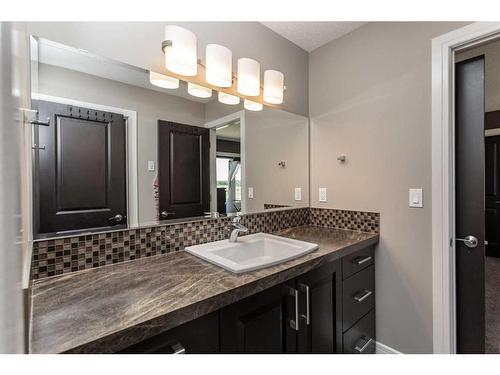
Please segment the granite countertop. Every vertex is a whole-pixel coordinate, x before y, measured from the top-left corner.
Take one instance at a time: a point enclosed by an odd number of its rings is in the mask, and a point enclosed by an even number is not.
[[[261,291],[295,277],[321,265],[378,242],[379,235],[311,226],[303,226],[284,230],[276,234],[288,237],[313,242],[319,244],[319,249],[298,259],[260,270],[238,275],[204,261],[184,251],[166,254],[44,279],[33,282],[29,353],[112,353]]]

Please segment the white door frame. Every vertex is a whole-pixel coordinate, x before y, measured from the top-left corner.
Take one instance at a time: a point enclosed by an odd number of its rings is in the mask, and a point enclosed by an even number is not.
[[[454,180],[454,52],[498,36],[500,32],[500,22],[476,22],[433,39],[432,44],[432,243],[433,303],[433,353],[456,353],[456,311],[455,288],[455,246],[454,235],[455,231]]]
[[[210,202],[211,212],[217,212],[217,206],[216,169],[216,135],[215,128],[238,119],[240,120],[240,152],[241,174],[241,212],[245,212],[246,208],[246,179],[245,136],[245,110],[241,110],[220,118],[211,121],[205,124],[205,127],[211,129],[210,134],[210,193],[211,197]]]

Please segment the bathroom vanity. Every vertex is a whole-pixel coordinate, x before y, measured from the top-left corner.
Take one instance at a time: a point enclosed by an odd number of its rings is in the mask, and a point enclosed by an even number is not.
[[[306,225],[287,229],[277,233],[281,236],[318,243],[319,249],[302,257],[267,268],[237,275],[182,251],[35,281],[33,287],[30,352],[35,353],[291,353],[373,353],[375,345],[374,247],[378,241],[378,234],[373,234]]]

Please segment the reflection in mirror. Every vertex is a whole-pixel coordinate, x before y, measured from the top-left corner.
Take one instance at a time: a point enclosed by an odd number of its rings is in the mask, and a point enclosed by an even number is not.
[[[302,207],[309,205],[308,176],[308,118],[265,106],[261,112],[244,111],[242,103],[231,105],[219,103],[217,91],[207,98],[189,96],[186,82],[180,82],[177,88],[169,89],[152,84],[149,71],[47,40],[32,37],[32,100],[40,121],[48,119],[48,126],[35,126],[33,137],[33,213],[36,238],[82,231],[89,232],[118,228],[154,225],[160,221],[183,221],[193,218],[241,213],[251,213],[277,207]]]

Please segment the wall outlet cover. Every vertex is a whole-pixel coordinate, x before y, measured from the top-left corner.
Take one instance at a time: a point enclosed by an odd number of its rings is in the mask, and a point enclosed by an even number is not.
[[[327,188],[319,188],[319,202],[327,202]]]
[[[254,192],[253,187],[248,187],[248,198],[253,199],[254,197]]]
[[[155,171],[155,161],[151,161],[151,160],[147,162],[147,170],[150,171]]]

